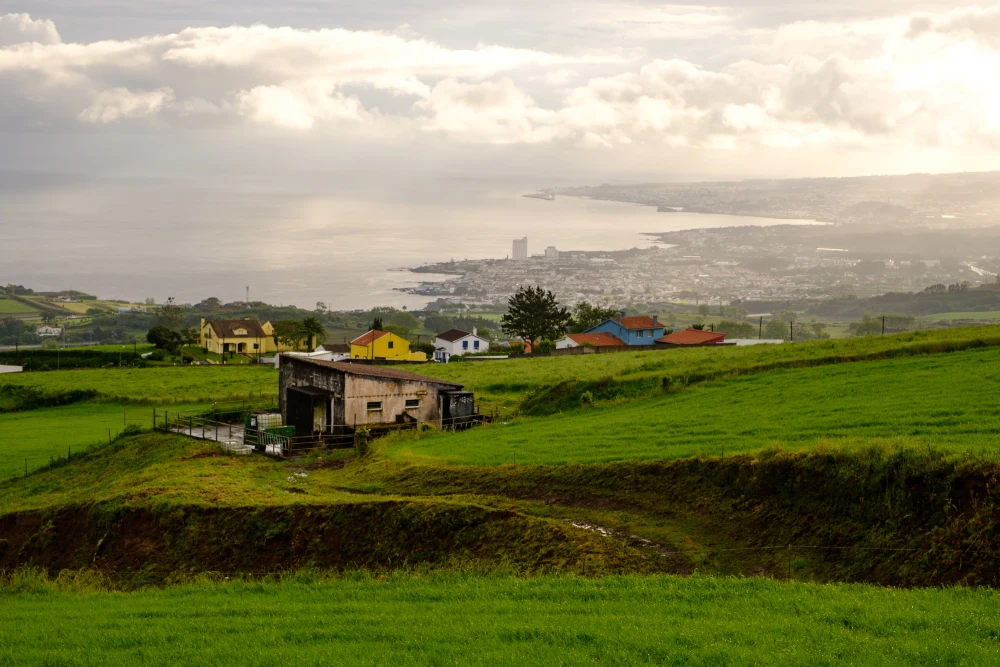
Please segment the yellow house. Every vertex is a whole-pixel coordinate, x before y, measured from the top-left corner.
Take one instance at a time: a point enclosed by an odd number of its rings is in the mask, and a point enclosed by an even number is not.
[[[356,359],[367,359],[405,361],[417,361],[422,362],[426,361],[426,354],[422,352],[411,352],[409,342],[396,334],[389,332],[377,330],[373,330],[351,341],[351,358]]]
[[[262,324],[253,319],[233,320],[218,320],[208,321],[201,319],[199,346],[212,353],[264,354],[292,350],[292,346],[274,343],[274,326],[269,322]]]

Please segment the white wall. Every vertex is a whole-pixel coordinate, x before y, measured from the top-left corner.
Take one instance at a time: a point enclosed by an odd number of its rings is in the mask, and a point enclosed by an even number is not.
[[[435,352],[435,358],[437,358],[438,348],[445,348],[447,356],[461,355],[466,353],[481,352],[488,351],[490,346],[489,341],[471,334],[470,335],[453,342],[446,341],[437,337],[434,342]],[[463,341],[468,341],[468,349],[463,348]],[[479,348],[475,349],[475,341],[479,340]]]

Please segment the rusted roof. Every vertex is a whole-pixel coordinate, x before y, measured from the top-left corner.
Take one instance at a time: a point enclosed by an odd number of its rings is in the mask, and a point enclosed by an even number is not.
[[[389,367],[373,365],[326,361],[300,357],[288,357],[294,362],[300,362],[312,364],[350,375],[354,375],[391,380],[398,380],[438,385],[452,389],[461,389],[463,385],[447,382],[443,380]]]
[[[267,338],[267,334],[264,331],[260,323],[256,320],[214,320],[206,323],[209,327],[210,325],[217,337],[224,338],[240,337],[253,338]],[[234,332],[238,329],[245,329],[247,333],[244,335],[238,335]]]
[[[357,345],[366,346],[371,344],[375,341],[389,334],[389,332],[378,330],[372,330],[351,341],[351,345]]]
[[[619,323],[627,329],[632,330],[659,328],[663,326],[661,323],[654,324],[652,316],[632,316],[630,317],[624,317],[620,319]]]
[[[587,333],[569,334],[568,337],[579,345],[589,344],[596,347],[617,346],[624,346],[627,344],[617,337],[607,332],[601,332],[597,333]]]
[[[473,335],[469,332],[456,329],[452,329],[436,335],[437,338],[450,342],[454,342],[463,338]]]
[[[690,329],[676,332],[661,338],[655,342],[660,343],[678,345],[703,345],[723,342],[725,338],[726,334],[722,332],[715,332]]]

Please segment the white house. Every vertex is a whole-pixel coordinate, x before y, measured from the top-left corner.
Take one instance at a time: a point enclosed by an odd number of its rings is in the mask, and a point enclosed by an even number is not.
[[[452,329],[437,335],[434,344],[435,349],[434,360],[442,362],[447,362],[451,356],[488,351],[490,343],[487,339],[479,337],[476,329],[471,333],[456,329]]]
[[[45,337],[48,336],[53,336],[57,337],[62,335],[63,329],[59,327],[56,327],[45,325],[36,328],[36,335]]]

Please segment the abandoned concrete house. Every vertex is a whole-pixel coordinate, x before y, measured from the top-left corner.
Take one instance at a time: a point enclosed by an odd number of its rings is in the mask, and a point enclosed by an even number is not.
[[[473,392],[463,391],[462,385],[391,368],[353,363],[332,362],[288,356],[281,363],[279,381],[279,403],[284,425],[294,426],[297,437],[320,434],[340,435],[352,432],[354,428],[370,428],[393,424],[415,424],[419,422],[429,422],[448,427],[460,427],[475,420]]]

